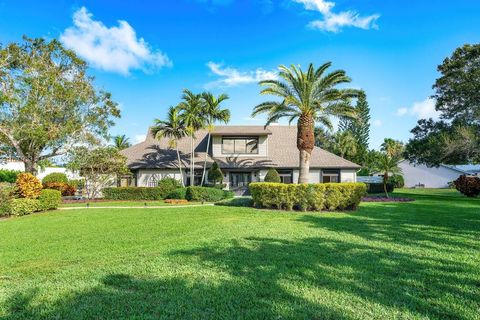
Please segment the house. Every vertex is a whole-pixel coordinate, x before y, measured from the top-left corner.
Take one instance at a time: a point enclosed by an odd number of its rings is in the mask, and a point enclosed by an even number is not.
[[[413,187],[420,186],[428,188],[447,188],[449,183],[457,179],[461,175],[479,175],[480,171],[480,165],[441,165],[437,167],[429,167],[425,165],[412,163],[406,160],[404,160],[399,163],[399,167],[402,169],[405,182],[405,187]]]
[[[80,179],[79,175],[75,173],[70,171],[63,167],[46,167],[44,168],[38,168],[37,178],[41,180],[47,175],[51,173],[65,173],[69,179]],[[1,162],[0,163],[0,169],[10,170],[24,172],[25,170],[25,165],[22,161],[14,160],[6,160]]]
[[[283,183],[294,183],[298,181],[299,171],[299,152],[296,146],[297,127],[281,125],[261,126],[232,126],[216,126],[211,135],[210,143],[207,147],[208,133],[205,129],[196,132],[194,144],[195,156],[195,170],[194,174],[195,184],[200,184],[205,156],[207,151],[207,170],[215,160],[224,174],[224,183],[228,189],[245,189],[250,182],[263,180],[269,168],[274,167],[279,173]],[[156,140],[149,131],[144,141],[120,152],[127,157],[127,164],[134,174],[130,185],[141,186],[156,186],[159,180],[167,176],[179,179],[183,179],[186,185],[190,185],[190,178],[189,171],[190,167],[191,141],[188,136],[178,141],[183,171],[183,178],[179,174],[176,150],[169,147],[169,138],[163,138]],[[315,146],[312,155],[310,165],[310,182],[356,182],[356,172],[360,166]]]

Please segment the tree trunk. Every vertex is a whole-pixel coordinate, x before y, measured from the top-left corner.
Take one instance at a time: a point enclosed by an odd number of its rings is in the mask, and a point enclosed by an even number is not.
[[[182,187],[185,187],[184,179],[182,171],[182,166],[179,152],[178,145],[176,147],[177,157],[179,168],[180,175],[181,179]]]
[[[303,114],[299,118],[297,125],[297,147],[299,151],[299,167],[300,171],[299,176],[298,183],[302,184],[309,182],[309,172],[311,153],[314,147],[315,140],[314,135],[314,120],[312,116]]]
[[[201,182],[201,185],[205,184],[204,183],[206,170],[207,160],[209,146],[210,142],[210,138],[211,136],[210,132],[208,133],[207,144],[205,154],[203,170]]]
[[[31,173],[32,175],[36,176],[38,172],[36,163],[32,160],[23,160],[25,167],[25,172]]]
[[[194,186],[194,140],[193,135],[192,133],[191,140],[191,161],[190,166],[191,164],[190,177],[190,185],[193,186]]]
[[[384,190],[386,197],[386,198],[390,198],[389,197],[387,189],[388,173],[385,173],[383,178]]]

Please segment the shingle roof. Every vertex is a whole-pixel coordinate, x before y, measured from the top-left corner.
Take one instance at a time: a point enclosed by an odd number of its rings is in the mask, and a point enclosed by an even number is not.
[[[267,157],[251,157],[247,156],[231,157],[215,157],[207,156],[208,163],[216,161],[221,168],[265,168],[269,167],[290,168],[298,168],[299,152],[296,146],[297,126],[274,125],[266,128],[259,126],[217,126],[215,132],[231,132],[241,130],[246,135],[256,132],[269,132]],[[120,152],[127,157],[128,166],[132,169],[178,168],[178,164],[176,150],[169,148],[168,139],[164,138],[155,141],[149,130],[146,140]],[[340,168],[359,169],[358,165],[315,146],[313,151],[310,164],[310,168]],[[203,166],[208,131],[201,130],[196,133],[195,154],[195,165],[199,168]],[[188,167],[190,162],[190,138],[186,137],[177,141],[183,167]],[[227,129],[233,127],[235,129]]]
[[[270,135],[271,131],[263,126],[218,126],[213,130],[212,135]]]

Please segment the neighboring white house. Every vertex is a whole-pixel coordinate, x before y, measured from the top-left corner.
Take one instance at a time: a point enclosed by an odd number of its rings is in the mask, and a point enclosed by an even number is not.
[[[263,181],[269,167],[277,168],[283,183],[296,183],[299,175],[299,152],[296,145],[297,126],[273,125],[267,127],[261,126],[217,126],[211,134],[210,144],[207,146],[208,136],[208,130],[200,130],[195,133],[196,140],[194,144],[195,162],[195,185],[200,183],[205,155],[206,154],[208,169],[214,161],[218,164],[224,174],[223,181],[229,189],[245,189],[250,182]],[[134,174],[134,178],[130,185],[143,186],[156,186],[161,179],[168,176],[183,180],[188,186],[190,178],[188,174],[191,153],[190,138],[182,138],[178,143],[183,171],[183,177],[179,174],[177,156],[175,150],[170,148],[168,138],[163,138],[156,140],[149,131],[146,140],[120,152],[128,158],[127,164]],[[315,146],[312,152],[310,164],[310,182],[314,183],[323,182],[356,182],[356,172],[360,166]]]
[[[441,165],[437,167],[429,167],[425,165],[409,163],[411,162],[404,160],[399,163],[399,167],[402,169],[405,182],[405,187],[409,188],[417,186],[423,186],[426,188],[448,188],[448,183],[457,179],[461,175],[475,175],[480,173],[480,165],[460,165],[456,166],[448,165]]]
[[[37,177],[41,180],[47,175],[51,173],[65,173],[69,179],[79,179],[79,176],[75,173],[70,171],[65,168],[59,167],[47,167],[43,169],[39,168],[37,175]],[[19,171],[24,172],[25,170],[25,166],[23,162],[19,161],[10,161],[6,160],[8,161],[0,162],[0,169],[3,169]]]

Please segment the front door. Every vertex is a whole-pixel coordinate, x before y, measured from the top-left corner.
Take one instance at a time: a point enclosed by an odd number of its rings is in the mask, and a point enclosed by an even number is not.
[[[233,172],[231,173],[230,174],[230,185],[232,189],[242,188],[246,188],[251,181],[251,173],[249,172]]]

